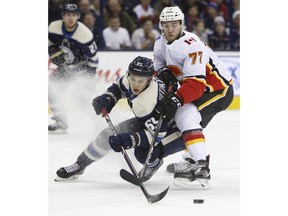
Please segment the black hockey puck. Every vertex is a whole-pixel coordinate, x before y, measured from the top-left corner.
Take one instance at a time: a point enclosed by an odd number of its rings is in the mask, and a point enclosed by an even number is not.
[[[193,202],[197,204],[203,204],[204,203],[204,199],[194,199]]]

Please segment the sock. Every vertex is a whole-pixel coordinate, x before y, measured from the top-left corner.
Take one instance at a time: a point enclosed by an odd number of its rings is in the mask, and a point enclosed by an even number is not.
[[[202,134],[202,130],[194,130],[192,131],[186,131],[183,133],[183,137],[186,147],[189,152],[191,157],[196,161],[201,160],[206,160],[206,156],[205,139],[204,135]]]

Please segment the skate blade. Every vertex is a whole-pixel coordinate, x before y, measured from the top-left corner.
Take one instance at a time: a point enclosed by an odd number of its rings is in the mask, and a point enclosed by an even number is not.
[[[58,176],[55,177],[54,181],[58,182],[71,181],[78,179],[80,175],[75,175],[73,176],[72,176],[68,178],[62,178]]]
[[[210,184],[209,183],[210,180],[206,179],[197,179],[191,182],[192,181],[190,181],[186,178],[175,178],[173,183],[178,186],[184,187],[186,188],[203,189],[207,189],[211,188]]]

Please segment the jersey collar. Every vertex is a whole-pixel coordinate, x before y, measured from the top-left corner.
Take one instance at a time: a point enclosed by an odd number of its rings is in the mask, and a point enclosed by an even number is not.
[[[176,40],[177,40],[185,35],[185,33],[183,31],[174,41],[166,43],[169,45],[171,44]]]
[[[76,22],[76,25],[73,31],[71,32],[69,32],[66,30],[64,22],[63,23],[62,28],[63,36],[68,39],[70,39],[77,29],[78,27],[78,22]]]

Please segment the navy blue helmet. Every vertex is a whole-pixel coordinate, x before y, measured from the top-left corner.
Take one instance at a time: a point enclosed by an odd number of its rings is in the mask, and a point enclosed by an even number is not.
[[[70,4],[65,4],[62,10],[62,14],[64,15],[64,13],[69,12],[80,13],[77,5],[75,4],[68,3]]]
[[[149,77],[153,75],[154,73],[154,68],[153,61],[150,59],[145,57],[137,56],[129,65],[128,70],[129,74],[132,74],[145,77]]]

